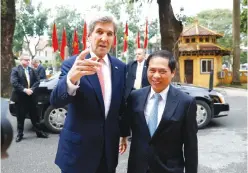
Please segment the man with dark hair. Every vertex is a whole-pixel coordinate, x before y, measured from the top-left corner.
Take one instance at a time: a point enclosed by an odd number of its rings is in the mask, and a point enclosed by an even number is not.
[[[35,129],[38,138],[46,138],[49,136],[44,132],[42,131],[39,122],[39,118],[36,111],[36,103],[35,90],[39,85],[39,77],[35,71],[34,69],[29,67],[30,59],[27,55],[22,55],[20,58],[20,65],[16,67],[13,68],[11,74],[11,78],[10,80],[13,88],[11,98],[10,100],[14,101],[16,105],[17,113],[17,129],[18,133],[16,138],[16,142],[20,142],[23,138],[24,123],[26,115],[29,114],[32,123]]]
[[[135,52],[136,60],[131,62],[127,65],[126,83],[125,98],[127,99],[132,90],[139,89],[141,88],[149,85],[149,83],[147,79],[147,70],[145,56],[146,56],[145,51],[144,49],[140,48],[139,48],[135,50]]]
[[[171,85],[171,81],[175,74],[176,62],[173,56],[170,52],[163,50],[152,53],[147,60],[147,72],[148,80],[151,86],[145,87],[139,90],[134,90],[130,95],[127,102],[127,110],[124,117],[126,123],[129,123],[132,133],[132,140],[128,163],[128,173],[184,173],[184,168],[186,173],[197,173],[198,159],[197,134],[196,111],[196,103],[195,99],[176,88]]]
[[[45,79],[46,79],[46,74],[45,69],[41,64],[39,59],[33,59],[32,62],[33,67],[35,68],[40,79],[40,80]]]
[[[89,22],[89,36],[90,48],[85,50],[78,55],[71,57],[63,62],[61,69],[61,76],[57,85],[51,95],[51,104],[57,107],[68,105],[68,112],[63,129],[60,134],[60,138],[55,162],[60,168],[63,173],[115,173],[116,168],[118,161],[118,150],[121,154],[126,151],[127,143],[125,137],[129,135],[129,129],[122,125],[121,118],[121,114],[125,105],[124,92],[126,68],[125,64],[116,58],[110,56],[108,53],[112,45],[117,29],[116,24],[112,15],[101,13],[93,17],[95,18]]]

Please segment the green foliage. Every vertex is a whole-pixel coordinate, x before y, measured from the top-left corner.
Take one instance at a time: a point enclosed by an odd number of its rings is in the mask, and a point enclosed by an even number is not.
[[[240,17],[241,21],[240,30],[242,34],[243,32],[246,36],[247,32],[247,8],[248,8],[247,4],[247,0],[242,0],[241,7],[241,13]]]
[[[77,9],[69,9],[68,7],[64,6],[57,6],[55,10],[57,11],[56,16],[54,16],[55,20],[51,23],[50,22],[48,34],[50,38],[50,42],[51,44],[53,26],[54,22],[55,22],[57,30],[57,34],[59,45],[60,47],[62,40],[62,36],[63,28],[67,29],[66,30],[67,42],[68,49],[69,51],[69,55],[72,55],[73,49],[73,40],[74,32],[75,28],[77,31],[79,42],[79,48],[81,51],[82,47],[82,37],[83,31],[84,19],[80,16],[82,15],[75,10]]]
[[[248,63],[247,62],[247,51],[241,51],[240,56],[240,64]]]
[[[203,11],[199,13],[195,16],[186,18],[184,22],[185,25],[192,25],[196,18],[197,19],[200,25],[201,25],[219,33],[225,34],[224,35],[224,37],[217,40],[220,45],[226,48],[232,49],[232,11],[227,9],[211,9],[213,10],[209,10]]]
[[[30,5],[32,4],[27,4],[22,1],[20,1],[16,8],[16,25],[14,34],[13,45],[13,50],[14,54],[18,54],[22,49],[24,45],[26,45],[26,49],[28,49],[32,56],[33,58],[36,54],[37,49],[35,52],[31,52],[30,47],[30,37],[38,36],[37,37],[43,36],[48,27],[47,23],[48,17],[48,9],[43,8],[41,2],[37,7]]]

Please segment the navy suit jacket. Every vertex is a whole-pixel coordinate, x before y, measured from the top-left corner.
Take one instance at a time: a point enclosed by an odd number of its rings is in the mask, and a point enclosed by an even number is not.
[[[34,93],[30,96],[23,92],[24,88],[28,88],[28,83],[23,66],[22,65],[18,65],[17,67],[12,68],[10,80],[13,89],[12,90],[11,99],[12,101],[17,102],[23,101],[28,97],[35,97],[36,88],[38,87],[40,83],[39,81],[39,77],[37,73],[33,68],[29,67],[27,67],[29,72],[30,83],[30,87],[33,91]]]
[[[137,65],[137,61],[134,61],[130,62],[127,66],[126,83],[125,98],[127,99],[129,95],[134,88],[133,87],[135,82],[136,76]],[[147,73],[146,60],[144,63],[143,70],[142,74],[141,87],[145,87],[149,85],[150,85],[147,78]]]
[[[45,68],[40,64],[37,69],[36,69],[38,74],[41,80],[42,79],[46,79],[46,75]]]
[[[197,173],[198,158],[197,135],[196,110],[196,104],[195,99],[179,90],[171,85],[168,92],[166,105],[159,125],[152,137],[150,135],[144,113],[147,98],[152,87],[146,87],[139,90],[135,90],[131,93],[127,103],[127,111],[125,115],[126,121],[130,123],[132,134],[132,139],[128,164],[128,173],[146,173],[149,168],[154,173],[183,173],[185,168],[185,173]]]
[[[50,100],[51,104],[57,107],[68,105],[68,113],[66,117],[63,130],[61,131],[55,163],[66,173],[95,173],[98,167],[104,152],[106,157],[108,168],[110,172],[115,170],[118,162],[118,156],[119,140],[120,136],[128,136],[129,134],[128,128],[124,129],[120,120],[121,118],[121,113],[125,105],[124,97],[126,65],[116,58],[108,56],[111,64],[112,96],[109,112],[105,120],[105,114],[103,98],[101,93],[101,89],[97,74],[87,76],[83,76],[80,80],[80,84],[75,96],[70,96],[67,92],[67,74],[76,59],[76,56],[74,56],[64,61],[61,70],[61,77],[57,85],[51,94]],[[86,57],[86,58],[90,58],[90,54]]]

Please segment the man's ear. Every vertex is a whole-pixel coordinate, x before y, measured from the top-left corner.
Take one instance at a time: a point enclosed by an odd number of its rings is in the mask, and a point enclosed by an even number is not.
[[[172,77],[173,79],[176,73],[176,67],[172,72]]]

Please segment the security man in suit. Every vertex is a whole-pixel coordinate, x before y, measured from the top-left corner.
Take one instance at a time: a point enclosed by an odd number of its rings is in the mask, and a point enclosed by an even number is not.
[[[20,142],[23,138],[24,123],[26,115],[29,114],[32,123],[35,129],[38,138],[46,138],[49,136],[44,132],[42,131],[39,122],[39,118],[36,111],[36,103],[35,90],[39,85],[39,78],[37,74],[33,68],[29,67],[30,60],[29,56],[25,55],[21,55],[20,60],[20,65],[17,66],[12,69],[11,76],[10,80],[13,88],[11,98],[11,100],[15,102],[17,111],[17,129],[18,133],[16,138],[16,142]]]
[[[40,79],[40,80],[45,79],[46,79],[46,74],[45,69],[41,64],[39,59],[33,59],[32,62],[33,67],[35,68]]]
[[[132,90],[139,89],[149,85],[149,83],[147,79],[147,70],[145,56],[146,58],[145,50],[141,48],[139,48],[135,50],[136,60],[131,62],[127,65],[126,83],[125,98],[127,99]]]
[[[127,111],[124,117],[126,123],[130,125],[132,133],[132,140],[128,162],[128,173],[197,173],[198,161],[197,123],[196,120],[196,102],[194,98],[186,94],[170,84],[175,74],[176,61],[171,53],[164,50],[163,50],[152,53],[147,59],[147,63],[148,73],[147,71],[148,80],[151,86],[145,87],[139,90],[134,90],[130,95],[127,102]]]

